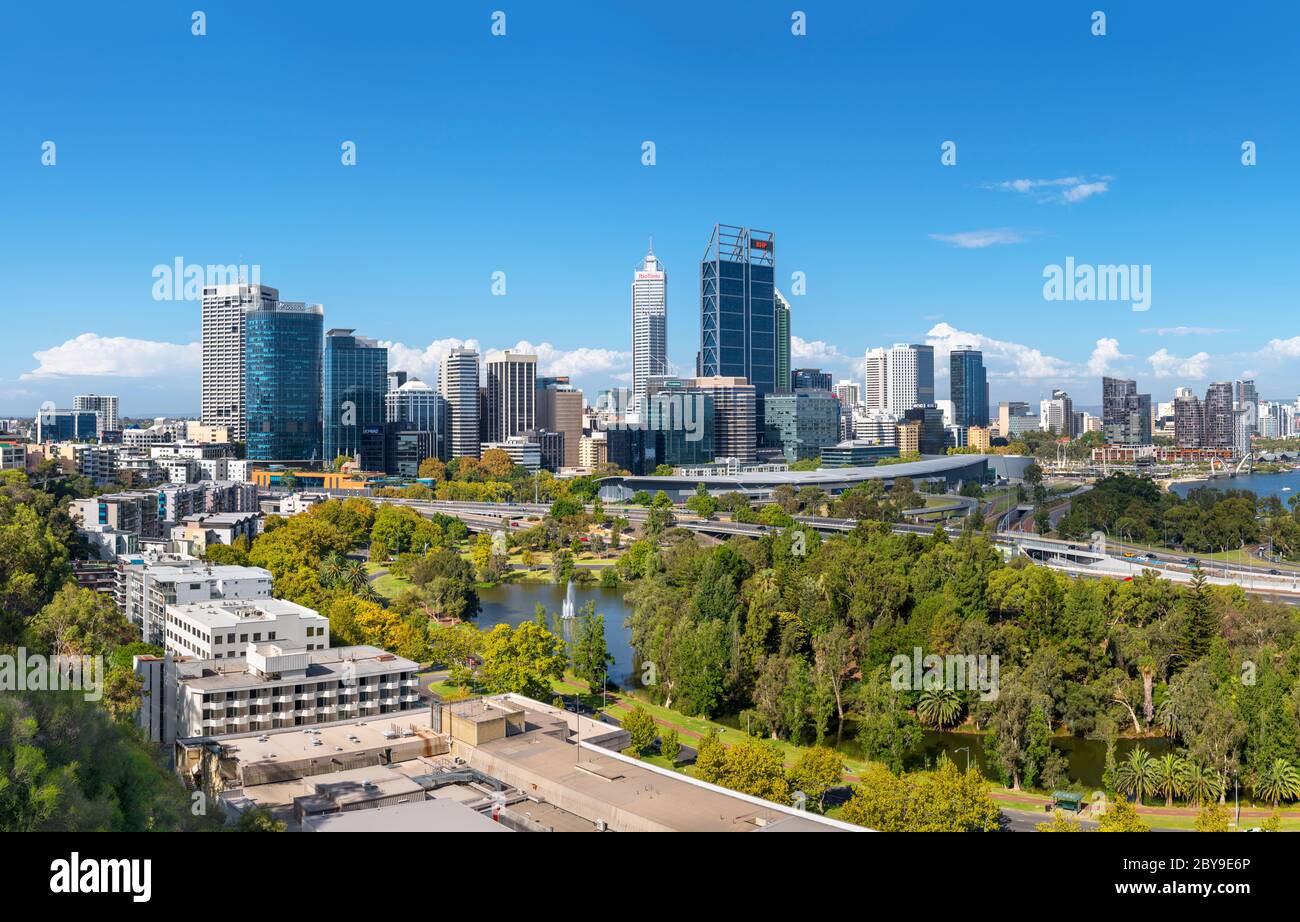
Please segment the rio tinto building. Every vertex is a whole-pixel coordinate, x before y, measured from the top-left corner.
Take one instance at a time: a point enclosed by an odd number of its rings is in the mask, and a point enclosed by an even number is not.
[[[635,271],[632,287],[633,376],[632,407],[638,410],[646,394],[648,378],[667,374],[666,319],[666,270],[654,254],[651,241],[650,249]]]

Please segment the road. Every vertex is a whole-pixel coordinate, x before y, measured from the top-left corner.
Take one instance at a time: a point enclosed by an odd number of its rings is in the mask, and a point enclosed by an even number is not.
[[[1123,556],[1125,545],[1109,544],[1105,553],[1084,542],[1077,543],[1026,533],[1006,531],[989,536],[991,541],[1014,555],[1024,555],[1043,565],[1079,577],[1130,579],[1149,569],[1177,583],[1193,583],[1197,570],[1184,564],[1182,556],[1170,554],[1153,559]],[[410,506],[425,515],[444,514],[459,518],[472,532],[524,527],[529,518],[544,516],[550,508],[548,504],[463,502],[374,497],[375,502]],[[1239,585],[1248,592],[1293,604],[1300,604],[1300,571],[1271,575],[1266,568],[1239,564],[1217,565],[1199,570],[1212,585]],[[780,530],[768,526],[717,519],[703,519],[675,508],[676,526],[716,537],[735,535],[758,537]],[[796,516],[795,520],[825,534],[844,533],[856,529],[857,520],[818,516]],[[625,518],[634,525],[644,523],[650,511],[642,506],[606,505],[605,514]],[[935,526],[895,522],[891,527],[895,533],[932,534]],[[943,526],[949,535],[958,536],[962,526],[950,523]]]

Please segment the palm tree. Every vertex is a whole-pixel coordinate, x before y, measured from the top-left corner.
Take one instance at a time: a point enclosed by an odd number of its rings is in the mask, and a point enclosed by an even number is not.
[[[342,564],[340,575],[340,582],[349,588],[355,593],[359,593],[361,589],[367,585],[369,581],[364,564],[358,559],[348,559]]]
[[[1198,806],[1211,802],[1218,797],[1221,787],[1221,780],[1217,772],[1209,766],[1190,760],[1185,760],[1182,777],[1183,791],[1191,803]]]
[[[1134,795],[1136,805],[1140,805],[1145,795],[1152,793],[1156,789],[1157,769],[1157,760],[1153,759],[1143,747],[1139,746],[1133,749],[1125,760],[1118,765],[1116,773],[1116,785],[1121,793]]]
[[[1259,773],[1253,786],[1257,797],[1270,800],[1275,810],[1278,806],[1280,800],[1293,800],[1300,797],[1300,772],[1287,759],[1279,757]]]
[[[960,721],[963,709],[963,704],[960,696],[954,689],[943,688],[935,690],[926,690],[921,693],[916,710],[917,716],[922,724],[939,729],[947,729],[957,725]]]
[[[320,574],[322,583],[327,587],[331,587],[337,584],[342,575],[344,561],[342,557],[335,552],[322,559],[320,566]]]
[[[1172,806],[1174,797],[1185,793],[1184,778],[1185,767],[1183,759],[1173,753],[1167,753],[1155,761],[1155,784],[1153,788],[1153,793],[1165,795],[1166,801],[1166,806]]]

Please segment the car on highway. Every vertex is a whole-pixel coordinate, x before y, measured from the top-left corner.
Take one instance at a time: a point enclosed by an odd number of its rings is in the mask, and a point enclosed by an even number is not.
[[[1158,555],[1153,552],[1148,552],[1145,556],[1146,559],[1153,561],[1159,561],[1160,559]]]
[[[1281,575],[1281,571],[1277,569],[1270,569],[1267,571],[1269,575]]]

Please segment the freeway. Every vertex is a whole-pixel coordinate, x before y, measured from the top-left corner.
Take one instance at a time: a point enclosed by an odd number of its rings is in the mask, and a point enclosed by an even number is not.
[[[990,541],[1012,555],[1023,555],[1038,563],[1076,577],[1130,579],[1150,570],[1176,583],[1191,583],[1200,571],[1212,585],[1239,585],[1249,593],[1267,596],[1291,604],[1300,604],[1300,571],[1273,574],[1264,568],[1234,564],[1203,571],[1173,555],[1159,557],[1115,555],[1113,547],[1074,543],[1027,533],[1008,531],[990,535]],[[374,497],[375,502],[409,506],[424,515],[445,514],[461,519],[472,531],[492,531],[523,526],[531,518],[544,516],[550,508],[547,504],[466,502]],[[682,511],[676,507],[676,526],[711,536],[723,537],[733,535],[759,537],[780,529],[762,525],[701,518]],[[856,529],[857,520],[817,516],[796,516],[795,520],[825,534],[844,533]],[[606,505],[605,512],[637,524],[644,522],[649,512],[642,506]],[[932,535],[935,526],[896,522],[891,528],[897,533]],[[961,526],[950,524],[943,526],[949,535],[960,535]]]

